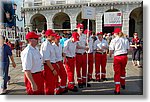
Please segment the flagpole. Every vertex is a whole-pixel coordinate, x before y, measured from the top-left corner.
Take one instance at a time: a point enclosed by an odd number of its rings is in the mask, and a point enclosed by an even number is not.
[[[87,40],[86,38],[87,42],[87,46],[89,46],[89,40],[88,42],[89,38],[89,19],[86,20],[88,20],[87,25]],[[87,64],[86,77],[86,86],[87,88],[88,78],[88,66],[89,68],[88,61],[88,50],[87,52]],[[88,1],[88,6],[89,8],[90,4]]]

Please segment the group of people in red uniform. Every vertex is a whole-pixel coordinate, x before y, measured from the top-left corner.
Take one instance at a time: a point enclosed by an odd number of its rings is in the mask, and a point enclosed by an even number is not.
[[[24,73],[24,77],[27,94],[32,95],[44,94],[49,95],[60,94],[68,92],[68,90],[75,92],[77,92],[79,88],[88,87],[92,86],[86,82],[93,80],[92,76],[93,72],[93,64],[95,60],[95,74],[96,81],[107,81],[106,74],[107,53],[106,52],[109,48],[110,52],[110,57],[114,52],[114,68],[115,74],[114,79],[116,87],[115,90],[115,94],[120,94],[120,86],[125,89],[125,69],[127,62],[127,51],[129,48],[129,42],[121,35],[123,34],[119,28],[116,28],[114,32],[115,38],[111,42],[109,47],[107,41],[103,39],[103,33],[98,31],[97,36],[97,40],[94,42],[91,35],[91,31],[87,30],[83,31],[83,24],[78,24],[76,28],[77,28],[77,32],[73,32],[71,38],[65,41],[63,49],[59,42],[61,38],[58,34],[56,34],[52,29],[48,29],[45,33],[46,39],[41,45],[40,52],[36,46],[38,44],[38,40],[39,36],[34,32],[30,32],[26,35],[26,39],[29,45],[21,52],[21,57],[22,65]],[[75,81],[74,77],[75,73],[75,69],[76,67],[77,83],[78,87],[75,85]],[[94,60],[94,56],[95,54],[95,58]]]

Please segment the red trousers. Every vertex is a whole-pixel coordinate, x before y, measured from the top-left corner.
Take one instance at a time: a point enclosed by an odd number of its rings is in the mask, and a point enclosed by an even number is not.
[[[107,54],[102,54],[96,53],[95,56],[95,67],[96,69],[95,72],[96,70],[95,74],[96,80],[99,80],[101,78],[105,78],[106,76],[106,66],[107,58]],[[100,69],[100,65],[101,67],[101,72]]]
[[[114,56],[114,73],[115,71],[114,75],[115,87],[115,91],[118,92],[120,91],[120,84],[123,85],[125,85],[125,72],[126,74],[125,69],[127,62],[128,58],[127,55],[123,55],[121,56]]]
[[[76,66],[77,78],[78,84],[86,83],[86,82],[87,74],[86,76],[87,70],[87,55],[86,54],[80,55],[81,54],[76,54]],[[82,75],[81,73],[82,70]]]
[[[93,53],[89,53],[91,54],[88,54],[88,79],[92,79],[93,67]]]
[[[74,76],[75,62],[75,58],[66,58],[64,62],[65,64],[66,69],[68,78],[68,89],[73,89],[75,85],[74,80]]]
[[[48,95],[54,95],[54,91],[56,87],[57,89],[58,79],[58,75],[54,76],[50,68],[45,64],[44,65],[44,69],[43,73],[44,77],[45,91],[45,94]],[[56,64],[52,64],[52,65],[56,71],[58,70],[58,66]]]
[[[66,71],[62,62],[63,61],[60,61],[56,63],[59,65],[59,69],[58,74],[60,78],[60,87],[62,88],[66,88],[67,78],[67,76]]]
[[[37,86],[38,90],[37,91],[33,91],[31,85],[31,84],[27,78],[25,74],[24,77],[25,83],[27,94],[30,95],[44,95],[44,80],[42,72],[37,73],[33,74],[32,75],[32,76]]]

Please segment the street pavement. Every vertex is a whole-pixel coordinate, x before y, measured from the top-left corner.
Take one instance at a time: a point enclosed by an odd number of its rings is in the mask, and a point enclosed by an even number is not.
[[[91,85],[91,87],[88,87],[80,88],[78,92],[74,92],[68,91],[70,92],[63,94],[66,95],[114,95],[114,81],[113,79],[114,75],[112,59],[108,57],[107,63],[106,70],[108,81],[100,82],[92,82],[94,81],[89,82]],[[121,89],[121,95],[143,95],[143,68],[137,68],[137,67],[132,65],[131,59],[131,55],[128,55],[129,58],[128,63],[126,67],[126,89],[124,90]],[[19,57],[15,57],[15,62],[17,63],[17,67],[15,69],[10,65],[9,75],[11,76],[10,85],[9,83],[8,87],[7,95],[26,95],[26,93],[24,83],[24,73],[22,71],[21,61]],[[76,78],[76,76],[75,74],[75,80],[77,84]],[[93,77],[94,79],[94,74]]]

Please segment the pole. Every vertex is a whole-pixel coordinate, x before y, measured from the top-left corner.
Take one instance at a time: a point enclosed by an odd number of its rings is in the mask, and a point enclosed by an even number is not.
[[[16,27],[17,29],[16,24],[16,12],[14,10],[14,15],[15,19],[14,17],[15,29],[15,38],[17,35],[17,31]]]
[[[88,50],[87,52],[87,67],[86,71],[87,69],[86,74],[86,86],[87,88],[88,78],[88,66],[89,68],[88,61]],[[87,34],[87,46],[89,46],[89,40],[88,42],[89,38],[89,19],[86,20],[88,20],[87,25],[87,31],[88,29]],[[89,8],[90,4],[88,1],[88,6]]]

